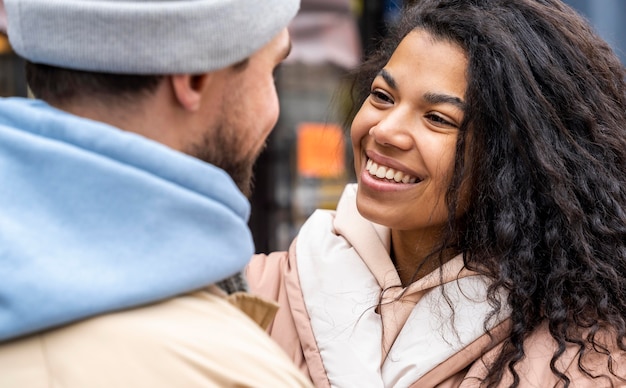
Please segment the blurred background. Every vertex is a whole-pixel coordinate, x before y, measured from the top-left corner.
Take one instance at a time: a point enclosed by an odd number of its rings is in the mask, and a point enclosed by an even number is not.
[[[293,44],[292,52],[288,59],[276,72],[276,82],[280,97],[281,111],[279,121],[255,167],[256,176],[250,223],[258,253],[287,249],[304,220],[317,208],[334,209],[345,184],[354,181],[351,148],[344,119],[350,107],[349,92],[350,83],[349,74],[372,49],[396,18],[401,7],[420,0],[302,0],[301,9],[290,28]],[[612,45],[624,64],[626,61],[626,0],[564,0],[589,20],[599,34]],[[0,0],[0,96],[27,96],[28,92],[24,77],[24,63],[11,49],[6,36],[6,18],[2,0]]]

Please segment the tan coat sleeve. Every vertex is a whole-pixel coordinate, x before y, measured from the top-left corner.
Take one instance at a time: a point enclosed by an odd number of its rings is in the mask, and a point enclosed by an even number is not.
[[[65,388],[84,387],[96,388],[101,387],[187,387],[311,387],[310,383],[295,367],[280,348],[250,319],[222,298],[207,292],[198,292],[146,307],[101,316],[48,332],[0,345],[0,387],[61,387]]]

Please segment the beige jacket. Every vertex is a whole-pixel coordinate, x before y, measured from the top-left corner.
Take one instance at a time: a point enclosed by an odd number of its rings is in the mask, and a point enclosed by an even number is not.
[[[387,230],[360,217],[355,206],[355,186],[348,186],[335,212],[318,210],[306,223],[289,251],[255,256],[245,271],[253,292],[278,302],[281,307],[269,330],[270,334],[318,387],[463,387],[478,387],[488,368],[489,360],[498,353],[510,327],[507,310],[491,324],[492,338],[485,334],[482,325],[489,308],[486,304],[484,295],[488,282],[482,277],[463,268],[462,259],[458,257],[447,263],[442,276],[426,276],[403,290],[395,289],[393,297],[405,292],[399,301],[388,298],[379,311],[373,310],[382,291],[399,280],[388,253],[389,238]],[[520,387],[561,387],[549,367],[555,345],[546,328],[541,326],[525,343],[527,356],[516,368],[521,377]],[[611,387],[610,380],[589,378],[577,368],[576,348],[570,346],[557,365],[573,382],[572,387]],[[597,353],[585,360],[585,365],[598,374],[606,374],[607,358]],[[443,287],[454,305],[457,336],[450,329],[451,318],[439,291]],[[614,352],[616,371],[626,376],[626,358],[623,353]],[[512,380],[507,371],[501,386],[509,386]],[[626,386],[614,379],[613,386]]]
[[[297,370],[279,347],[261,330],[257,324],[233,304],[240,306],[261,324],[267,324],[273,317],[275,309],[254,298],[241,294],[231,295],[229,300],[214,288],[182,296],[144,307],[103,315],[53,330],[0,344],[0,388],[45,388],[186,387],[310,387],[308,380]]]

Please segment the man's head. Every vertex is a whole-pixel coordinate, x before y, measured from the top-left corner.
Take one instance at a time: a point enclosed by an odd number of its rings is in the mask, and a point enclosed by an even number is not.
[[[244,192],[248,192],[252,166],[278,116],[278,102],[271,72],[289,52],[289,38],[285,28],[299,9],[299,0],[5,0],[8,16],[8,35],[14,50],[28,61],[28,82],[34,94],[57,107],[79,115],[102,121],[145,136],[224,168],[235,180]]]
[[[182,151],[218,166],[227,171],[239,186],[244,194],[249,195],[251,190],[252,168],[268,136],[278,120],[279,110],[278,98],[273,74],[275,69],[288,55],[291,47],[288,31],[284,29],[266,45],[249,57],[246,61],[217,71],[205,76],[178,75],[173,77],[173,88],[180,103],[189,111],[196,113],[196,125],[192,125],[198,132],[188,134],[186,145],[181,145]]]

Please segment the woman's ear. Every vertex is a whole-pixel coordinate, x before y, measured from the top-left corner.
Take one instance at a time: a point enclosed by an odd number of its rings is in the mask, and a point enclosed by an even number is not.
[[[185,110],[192,111],[196,111],[199,109],[205,87],[207,86],[209,78],[211,77],[211,73],[205,73],[197,75],[187,74],[172,75],[170,78],[175,97],[178,102]]]

